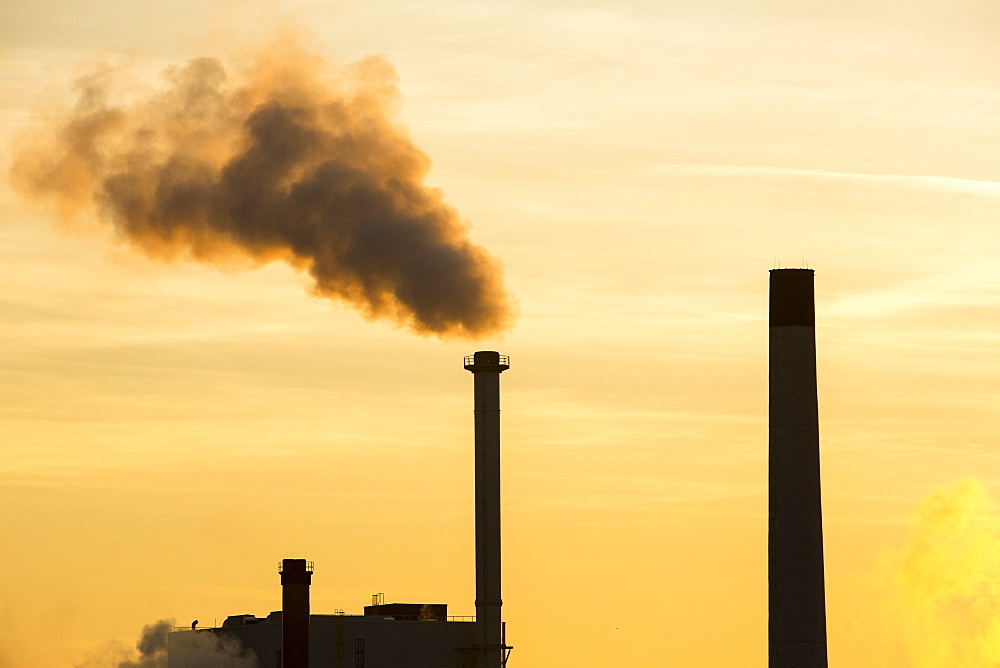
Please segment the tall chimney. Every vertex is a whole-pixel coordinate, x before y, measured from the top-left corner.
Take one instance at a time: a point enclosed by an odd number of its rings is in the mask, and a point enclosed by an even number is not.
[[[475,462],[476,600],[478,668],[499,668],[505,664],[505,645],[501,614],[501,535],[500,512],[500,405],[499,382],[500,374],[509,368],[509,358],[494,351],[480,351],[464,358],[464,365],[474,376]]]
[[[769,353],[769,520],[768,553],[769,615],[769,668],[818,668],[827,666],[827,652],[816,367],[814,273],[812,269],[774,269],[770,273]]]
[[[309,640],[310,606],[309,590],[314,565],[304,559],[284,559],[279,570],[282,588],[282,648],[280,668],[309,668]]]

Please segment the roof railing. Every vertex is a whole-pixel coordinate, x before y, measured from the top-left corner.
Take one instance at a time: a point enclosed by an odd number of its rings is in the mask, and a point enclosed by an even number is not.
[[[211,626],[199,626],[193,628],[190,626],[178,626],[172,627],[172,632],[204,631],[221,629],[223,627]],[[477,618],[473,615],[447,615],[447,622],[475,622]],[[422,619],[418,616],[394,615],[386,615],[392,617],[397,621],[444,621],[439,619]],[[333,614],[336,616],[345,616],[343,609],[336,609]]]

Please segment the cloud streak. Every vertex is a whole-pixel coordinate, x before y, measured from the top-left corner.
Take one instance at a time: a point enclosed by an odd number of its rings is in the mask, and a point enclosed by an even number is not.
[[[900,188],[947,193],[1000,196],[1000,182],[927,175],[914,175],[887,173],[881,174],[764,166],[673,164],[657,164],[650,167],[650,171],[699,176],[732,177],[802,178],[818,180],[832,180],[893,186]]]

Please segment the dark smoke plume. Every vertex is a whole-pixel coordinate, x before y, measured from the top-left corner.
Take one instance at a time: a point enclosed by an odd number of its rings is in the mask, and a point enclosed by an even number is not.
[[[21,149],[15,162],[13,180],[29,197],[52,201],[65,219],[91,206],[132,246],[156,258],[193,260],[224,265],[283,261],[312,275],[315,294],[349,303],[370,318],[388,318],[421,334],[475,339],[507,327],[512,313],[497,260],[468,240],[466,227],[438,190],[423,184],[430,162],[395,120],[400,100],[395,72],[385,60],[376,57],[338,68],[284,40],[259,52],[239,68],[226,68],[217,58],[200,58],[168,71],[166,89],[131,103],[112,103],[111,90],[122,82],[122,74],[112,68],[79,81],[76,107],[47,132],[49,139]]]

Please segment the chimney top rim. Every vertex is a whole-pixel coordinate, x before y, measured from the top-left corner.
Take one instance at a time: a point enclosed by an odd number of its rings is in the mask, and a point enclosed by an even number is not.
[[[314,573],[314,562],[303,559],[284,559],[279,562],[278,573],[293,572],[297,572]]]
[[[508,369],[510,362],[509,356],[500,354],[495,351],[479,351],[474,354],[465,356],[463,359],[464,368],[474,373],[479,372],[493,372],[497,373]]]

